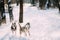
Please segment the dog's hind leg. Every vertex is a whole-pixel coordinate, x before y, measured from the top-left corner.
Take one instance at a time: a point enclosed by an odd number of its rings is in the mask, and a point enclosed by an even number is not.
[[[21,35],[21,30],[20,32],[20,37]]]
[[[30,32],[28,30],[28,34],[30,37]]]

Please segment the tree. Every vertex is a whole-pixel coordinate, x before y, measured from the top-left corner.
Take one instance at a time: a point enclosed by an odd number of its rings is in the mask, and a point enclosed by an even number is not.
[[[44,8],[47,0],[39,0],[39,6],[42,10]]]
[[[53,6],[54,8],[59,6],[59,0],[53,0]]]
[[[20,23],[23,23],[23,0],[20,0],[20,9],[19,20]]]
[[[31,3],[34,7],[35,5],[35,0],[31,0]]]
[[[47,0],[48,4],[47,2],[47,8],[49,9],[50,6],[51,8],[51,1],[49,0]]]

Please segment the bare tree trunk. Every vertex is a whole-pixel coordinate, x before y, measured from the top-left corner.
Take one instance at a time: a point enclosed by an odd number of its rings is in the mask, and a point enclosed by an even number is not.
[[[20,9],[19,20],[20,23],[23,23],[23,0],[20,0]]]

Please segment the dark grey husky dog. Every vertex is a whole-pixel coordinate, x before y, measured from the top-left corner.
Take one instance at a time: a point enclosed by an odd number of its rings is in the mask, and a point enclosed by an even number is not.
[[[16,35],[16,31],[17,27],[15,22],[13,23],[12,23],[11,27],[12,33],[15,33]]]
[[[19,23],[20,31],[20,36],[21,34],[21,33],[25,33],[26,37],[28,32],[29,36],[30,36],[30,32],[29,31],[30,27],[30,23],[28,23],[24,26],[22,28],[20,24]]]

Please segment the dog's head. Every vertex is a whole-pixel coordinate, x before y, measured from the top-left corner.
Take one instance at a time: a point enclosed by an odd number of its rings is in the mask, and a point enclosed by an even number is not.
[[[11,26],[12,29],[16,30],[16,26],[17,27],[15,22],[13,22]]]
[[[29,22],[24,26],[28,29],[30,28],[30,23]]]
[[[16,22],[14,21],[13,21],[11,26],[16,26]]]
[[[29,21],[26,25],[30,25]]]

